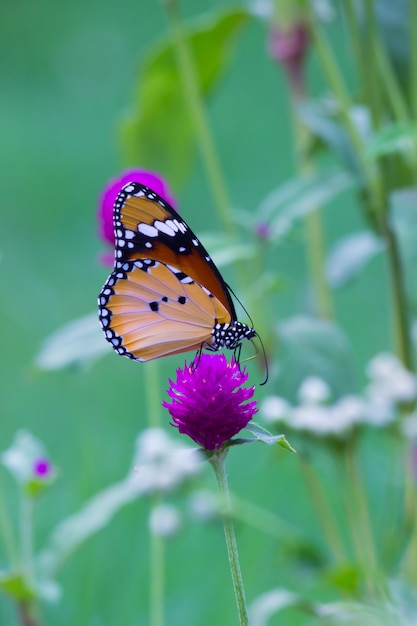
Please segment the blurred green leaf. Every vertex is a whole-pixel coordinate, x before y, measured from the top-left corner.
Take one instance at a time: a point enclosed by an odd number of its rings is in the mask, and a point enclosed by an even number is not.
[[[127,166],[137,165],[161,172],[173,185],[177,185],[186,175],[192,163],[194,143],[194,131],[188,104],[185,98],[182,78],[178,71],[175,51],[170,36],[166,38],[148,52],[136,81],[134,101],[122,121],[120,130],[123,154]],[[213,91],[229,60],[232,45],[239,30],[250,16],[245,10],[234,10],[222,11],[215,15],[211,15],[186,28],[186,34],[195,65],[201,96],[206,99]]]
[[[396,236],[405,269],[405,278],[407,294],[415,303],[417,299],[417,286],[415,278],[415,269],[417,261],[417,188],[400,189],[392,193],[389,198],[390,212],[390,224]]]
[[[55,528],[50,537],[47,544],[37,556],[37,566],[42,578],[49,579],[53,577],[60,566],[70,554],[76,550],[82,543],[107,525],[121,508],[144,492],[143,484],[139,481],[134,473],[130,473],[125,479],[104,489],[91,498],[80,511],[65,519]]]
[[[384,155],[400,152],[407,156],[416,149],[417,143],[417,128],[414,122],[401,123],[393,123],[383,127],[368,140],[366,145],[365,154],[366,158],[374,159]]]
[[[210,250],[210,255],[215,263],[219,267],[224,267],[241,259],[247,259],[253,257],[256,253],[255,247],[249,243],[241,244],[233,243],[230,238],[220,233],[203,233],[200,237],[201,241],[206,248]]]
[[[417,260],[417,188],[410,188],[398,190],[391,194],[389,199],[390,213],[390,223],[397,237],[403,257],[407,263],[415,264]]]
[[[285,449],[294,453],[296,452],[294,448],[289,444],[284,435],[274,435],[266,429],[255,422],[252,421],[244,428],[253,434],[256,440],[261,441],[269,445],[273,445],[277,444]]]
[[[352,372],[353,370],[351,346],[343,330],[334,323],[305,316],[297,316],[280,322],[277,328],[278,341],[280,342],[280,359],[279,380],[280,388],[285,390],[287,395],[295,400],[301,382],[308,376],[316,376],[326,381],[335,396],[340,396],[352,390],[353,382]]]
[[[409,87],[410,65],[410,0],[378,0],[375,4],[375,9],[379,27],[380,36],[389,56],[394,64],[397,75],[399,77],[405,88]],[[360,7],[360,2],[355,5]]]
[[[299,106],[298,111],[301,120],[315,137],[319,139],[322,144],[335,154],[348,170],[359,180],[361,176],[361,168],[358,160],[359,156],[352,145],[348,136],[340,119],[340,112],[337,105],[334,101],[310,101]],[[367,141],[371,134],[371,128],[369,112],[367,108],[362,106],[354,106],[350,112],[350,116],[360,135],[363,139]]]
[[[355,183],[355,179],[348,172],[339,169],[331,171],[321,172],[308,177],[298,178],[295,184],[285,185],[286,190],[281,193],[279,189],[271,193],[262,204],[259,210],[260,215],[270,214],[270,239],[278,241],[287,236],[295,224],[297,220],[312,212],[321,208]],[[262,217],[261,221],[266,220]]]
[[[32,600],[35,596],[33,589],[28,585],[23,575],[19,572],[0,572],[0,589],[6,593],[18,602]]]
[[[74,320],[64,325],[45,340],[34,360],[35,365],[42,370],[54,370],[72,366],[91,366],[93,362],[102,356],[110,353],[109,346],[101,331],[97,313],[93,313]]]
[[[333,247],[328,256],[326,262],[326,273],[327,279],[332,287],[341,287],[359,275],[369,261],[384,249],[384,242],[370,231],[362,231],[346,236]]]

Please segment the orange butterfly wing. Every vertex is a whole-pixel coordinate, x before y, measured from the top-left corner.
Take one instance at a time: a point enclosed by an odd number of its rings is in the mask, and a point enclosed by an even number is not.
[[[229,291],[220,274],[204,247],[180,216],[166,202],[150,189],[138,183],[128,183],[120,192],[114,205],[114,229],[116,241],[114,270],[101,290],[99,297],[99,311],[100,321],[106,338],[118,353],[133,359],[144,361],[168,355],[206,348],[217,350],[222,347],[235,348],[243,338],[254,337],[254,330],[237,321],[234,307]]]
[[[116,201],[114,212],[114,224],[116,239],[116,262],[143,259],[154,259],[181,270],[186,275],[203,285],[229,310],[231,319],[237,319],[234,305],[227,287],[214,263],[201,243],[177,212],[155,193],[138,183],[130,183],[123,188]]]
[[[104,286],[100,297],[102,306],[100,315],[103,329],[107,338],[119,354],[138,360],[145,361],[164,356],[200,349],[202,345],[210,346],[213,338],[213,319],[221,324],[230,321],[230,315],[219,300],[196,282],[180,282],[176,270],[162,263],[148,259],[142,261],[126,262],[124,271],[113,272]]]

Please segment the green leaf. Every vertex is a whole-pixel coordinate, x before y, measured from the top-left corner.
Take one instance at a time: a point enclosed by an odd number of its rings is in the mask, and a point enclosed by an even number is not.
[[[297,220],[314,211],[321,208],[354,184],[355,180],[351,174],[339,168],[335,170],[322,172],[306,177],[300,177],[275,189],[266,197],[257,210],[257,217],[260,222],[268,221],[270,225],[271,240],[278,241],[287,236],[294,226]]]
[[[296,453],[296,451],[289,443],[286,439],[284,435],[274,435],[266,429],[255,422],[252,421],[244,428],[254,435],[256,441],[261,441],[269,445],[273,445],[277,444],[289,451]]]
[[[161,172],[175,186],[184,179],[192,164],[194,145],[194,129],[190,116],[190,110],[184,94],[183,80],[178,71],[176,53],[170,37],[167,37],[149,51],[144,60],[141,71],[137,76],[134,100],[126,116],[122,121],[120,131],[122,147],[125,163],[130,166],[137,165]],[[201,96],[205,99],[212,93],[227,65],[234,40],[238,32],[250,15],[244,10],[228,10],[204,18],[186,28],[187,42],[193,57]]]
[[[347,236],[338,242],[330,252],[326,261],[326,276],[331,286],[335,287],[339,287],[344,285],[359,275],[368,262],[384,249],[384,242],[370,231],[362,231]]]
[[[23,575],[19,572],[0,572],[0,589],[10,596],[17,602],[34,600],[35,594],[32,588],[28,584]]]
[[[399,241],[401,252],[406,262],[414,266],[417,260],[417,214],[416,210],[417,200],[417,188],[411,187],[395,191],[391,194],[389,199],[390,213],[390,223]]]
[[[398,152],[411,157],[411,153],[416,150],[417,142],[417,128],[414,122],[392,123],[382,128],[367,141],[365,152],[365,156],[370,159],[375,159],[381,156]]]
[[[97,313],[93,313],[69,322],[49,336],[44,342],[34,360],[35,365],[42,370],[55,370],[73,366],[91,366],[94,361],[106,354],[110,354],[109,346],[101,331]]]
[[[286,390],[286,396],[296,399],[299,386],[307,376],[316,376],[325,380],[336,397],[350,393],[353,387],[353,358],[350,343],[341,328],[331,322],[303,316],[296,316],[281,322],[276,329],[281,348],[279,379],[280,388]]]
[[[224,267],[241,259],[247,259],[255,256],[256,252],[255,247],[250,244],[239,244],[233,243],[231,239],[226,236],[219,233],[203,233],[200,238],[201,241],[206,248],[210,250],[210,254],[217,267]]]
[[[318,138],[323,145],[337,156],[347,169],[359,180],[361,179],[361,167],[355,150],[346,132],[340,116],[340,110],[337,104],[333,101],[310,101],[299,106],[298,111],[300,118],[314,136]],[[350,112],[350,117],[357,129],[360,136],[367,140],[371,133],[371,127],[369,111],[366,107],[360,106],[354,106]]]
[[[405,268],[405,277],[407,294],[415,304],[417,297],[417,286],[415,278],[415,269],[417,261],[417,214],[416,210],[417,200],[417,188],[409,188],[396,191],[391,194],[389,199],[390,213],[390,223],[398,241],[400,252]]]

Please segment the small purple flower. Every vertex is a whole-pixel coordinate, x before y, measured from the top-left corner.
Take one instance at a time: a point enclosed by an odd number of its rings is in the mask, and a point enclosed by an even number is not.
[[[276,26],[273,27],[270,33],[269,44],[269,48],[272,58],[279,62],[285,69],[287,73],[291,87],[295,95],[299,96],[303,95],[304,87],[303,66],[304,60],[309,44],[309,33],[306,24],[300,20],[287,29],[283,29]]]
[[[114,246],[113,211],[114,203],[121,188],[126,184],[130,182],[138,182],[149,187],[163,198],[175,209],[176,202],[167,182],[157,174],[146,170],[132,169],[124,172],[119,176],[109,181],[100,198],[98,210],[99,228],[99,235],[104,242]],[[108,254],[104,254],[101,260],[106,264],[113,265],[113,256]]]
[[[44,458],[39,458],[34,461],[33,466],[33,474],[35,478],[39,479],[43,479],[48,477],[51,473],[52,469],[51,464],[48,459]]]
[[[264,222],[260,222],[255,225],[255,233],[259,239],[266,240],[268,240],[270,236],[271,231],[270,226],[268,223]]]
[[[162,402],[163,406],[168,409],[173,421],[172,425],[178,429],[180,433],[186,434],[207,450],[217,450],[247,425],[257,411],[256,401],[246,402],[253,397],[255,387],[243,387],[249,377],[246,370],[242,370],[233,358],[229,363],[223,354],[210,355],[201,354],[197,361],[178,369],[176,382],[170,380],[170,386],[167,392],[172,399],[172,403]]]

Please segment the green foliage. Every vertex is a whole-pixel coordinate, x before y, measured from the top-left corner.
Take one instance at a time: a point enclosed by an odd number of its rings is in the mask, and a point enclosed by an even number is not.
[[[0,27],[0,44],[4,58],[2,114],[4,235],[0,244],[4,297],[0,306],[3,363],[0,439],[0,623],[69,626],[75,624],[235,624],[235,605],[219,522],[234,523],[252,626],[359,624],[378,626],[408,626],[416,622],[417,608],[415,467],[417,379],[415,375],[417,116],[417,5],[407,0],[329,3],[335,10],[327,23],[316,13],[317,3],[289,0],[284,32],[290,35],[294,18],[308,25],[310,58],[281,49],[279,61],[266,37],[282,25],[266,14],[258,21],[259,2],[248,9],[184,1],[182,18],[175,3],[128,3],[121,13],[104,1],[99,11],[84,4],[58,5],[43,1],[35,6],[8,3]],[[93,308],[108,270],[96,263],[100,245],[94,233],[96,199],[108,178],[118,174],[112,137],[118,136],[123,164],[156,170],[182,191],[180,211],[193,226],[254,320],[265,345],[269,369],[268,385],[256,389],[260,419],[230,443],[263,442],[269,445],[235,445],[227,458],[232,506],[217,497],[215,482],[195,447],[184,456],[179,433],[173,450],[164,447],[169,418],[160,409],[167,378],[191,355],[177,355],[157,363],[137,364],[115,356],[104,341]],[[181,522],[169,541],[151,527],[152,511],[165,502],[176,509]],[[263,358],[246,361],[251,385],[263,379]],[[55,465],[47,475],[34,474],[35,461],[50,457]],[[130,461],[138,432],[151,441]],[[290,91],[296,62],[303,89]],[[218,222],[230,226],[229,233],[215,227]],[[207,159],[207,136],[211,138],[212,152]],[[191,63],[185,75],[183,54]]]
[[[126,165],[138,165],[160,172],[176,186],[183,182],[191,167],[195,152],[195,133],[190,115],[189,103],[184,96],[184,79],[178,70],[175,45],[172,40],[172,36],[168,35],[149,51],[142,60],[141,67],[136,79],[134,100],[125,116],[121,126],[122,148]],[[231,49],[238,33],[248,18],[248,14],[242,10],[227,10],[214,14],[209,14],[186,28],[186,41],[193,56],[199,92],[205,100],[210,96],[224,73],[229,62]]]

